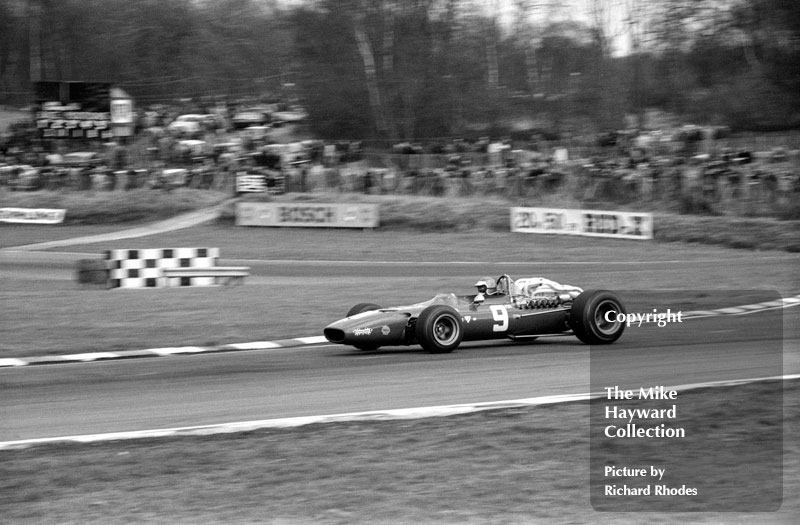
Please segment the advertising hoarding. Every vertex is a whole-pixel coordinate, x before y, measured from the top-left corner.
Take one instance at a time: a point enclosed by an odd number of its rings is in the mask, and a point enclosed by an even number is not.
[[[379,224],[379,217],[378,206],[373,204],[338,204],[316,203],[265,203],[241,202],[236,205],[236,224],[240,226],[304,227],[363,228],[376,228]]]
[[[512,207],[510,214],[511,232],[593,236],[645,240],[653,239],[653,216],[649,213],[570,209]]]
[[[36,103],[34,117],[41,138],[48,139],[109,139],[114,136],[111,126],[111,87],[110,83],[88,82],[66,82],[43,81],[35,83]]]

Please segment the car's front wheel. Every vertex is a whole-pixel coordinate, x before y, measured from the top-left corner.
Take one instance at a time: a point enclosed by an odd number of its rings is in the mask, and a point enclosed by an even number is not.
[[[464,334],[460,316],[456,310],[450,307],[442,305],[433,305],[424,309],[420,314],[416,323],[416,335],[419,342],[424,349],[432,353],[448,353],[453,351],[460,345]]]
[[[346,317],[350,317],[357,314],[369,311],[381,310],[381,306],[371,303],[359,303],[354,306],[347,312]]]
[[[605,290],[588,290],[581,293],[574,301],[570,312],[569,323],[578,339],[587,344],[610,344],[616,341],[622,334],[625,328],[625,322],[619,320],[626,312],[624,304],[620,298],[613,292]]]

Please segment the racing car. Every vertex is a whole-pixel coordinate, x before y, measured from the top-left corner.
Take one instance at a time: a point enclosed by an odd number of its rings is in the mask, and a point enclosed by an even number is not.
[[[383,346],[420,345],[430,353],[446,353],[454,351],[464,341],[505,339],[529,341],[541,336],[560,335],[574,335],[585,344],[596,345],[611,344],[621,337],[625,327],[624,316],[626,312],[624,303],[616,293],[606,290],[587,290],[574,286],[561,284],[542,277],[522,278],[515,280],[503,273],[496,281],[496,291],[490,295],[485,294],[457,295],[453,293],[439,293],[429,300],[407,306],[383,307],[370,303],[359,303],[352,307],[344,318],[327,325],[322,332],[329,342],[350,345],[361,350],[374,350]]]

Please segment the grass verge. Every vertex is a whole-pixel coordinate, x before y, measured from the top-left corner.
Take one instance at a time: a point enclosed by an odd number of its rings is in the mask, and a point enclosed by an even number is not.
[[[507,200],[498,198],[448,198],[397,196],[380,196],[341,193],[337,194],[298,194],[279,197],[249,197],[253,200],[283,200],[315,202],[361,202],[380,204],[381,230],[407,230],[425,232],[461,232],[472,231],[505,232],[509,231],[509,209],[512,205]],[[772,219],[725,216],[706,216],[674,214],[655,212],[654,239],[661,242],[683,242],[716,245],[732,248],[800,252],[800,221],[794,220],[781,221]],[[555,207],[581,207],[573,203],[559,201],[553,202],[518,202],[514,206]],[[231,225],[235,218],[235,206],[231,204],[221,213],[220,222]],[[618,205],[610,205],[597,204],[602,209],[619,209]]]
[[[785,293],[800,289],[794,256],[740,258],[737,252],[709,246],[681,246],[680,262],[661,263],[676,259],[674,245],[632,241],[561,236],[522,235],[503,231],[488,232],[474,224],[468,231],[420,231],[405,229],[368,231],[280,228],[246,228],[231,226],[231,205],[220,222],[146,237],[62,248],[71,252],[90,253],[115,248],[134,249],[160,247],[219,246],[223,260],[238,259],[255,268],[244,287],[104,291],[75,284],[73,270],[64,267],[31,274],[24,266],[5,265],[0,300],[6,307],[0,327],[0,358],[196,345],[207,346],[316,335],[324,325],[343,316],[349,306],[365,300],[387,306],[429,299],[436,291],[470,292],[473,281],[485,272],[503,271],[494,261],[531,261],[530,270],[514,270],[520,276],[543,275],[561,282],[613,289],[709,289],[773,288]],[[277,264],[257,272],[259,259],[310,261],[326,260],[407,261],[438,261],[444,266],[455,261],[487,261],[486,265],[455,266],[429,276],[424,269],[409,269],[401,275],[391,271],[370,275],[345,266],[288,271]],[[64,225],[52,226],[3,224],[0,244],[10,246],[103,233],[120,228],[113,225]],[[399,216],[425,216],[438,206],[451,206],[450,224],[468,224],[457,217],[473,214],[467,202],[431,198],[415,200],[415,212],[402,211],[409,198],[362,197],[381,200]],[[290,198],[348,200],[354,196],[342,194],[323,196],[298,194]],[[189,191],[183,198],[188,203],[196,193]],[[724,308],[733,304],[710,305]],[[138,199],[150,194],[135,194]]]
[[[214,191],[183,189],[167,193],[146,189],[140,189],[124,192],[95,191],[81,192],[46,191],[28,192],[11,192],[6,190],[0,191],[0,207],[44,208],[67,209],[65,221],[66,225],[86,225],[123,224],[154,221],[169,218],[183,213],[213,206],[231,197],[229,194]]]
[[[795,496],[800,488],[800,453],[796,436],[800,428],[800,381],[789,382],[784,385],[784,502],[779,513],[683,513],[595,512],[589,502],[589,409],[582,403],[489,411],[460,416],[412,420],[318,424],[292,429],[269,429],[237,434],[43,446],[0,452],[3,519],[16,523],[263,523],[617,523],[672,522],[699,523],[790,523],[800,512],[800,501]],[[734,430],[741,439],[758,439],[761,432],[775,422],[760,420],[755,409],[766,384],[681,393],[686,407],[679,418],[684,425]],[[700,449],[686,451],[699,471],[716,469],[714,454],[707,443]],[[749,415],[746,420],[736,420],[717,408],[720,396]],[[721,478],[718,482],[729,487],[743,480]]]
[[[345,257],[385,257],[389,260],[412,260],[415,253],[420,258],[439,254],[440,266],[407,269],[401,275],[393,275],[397,269],[377,267],[377,274],[367,275],[347,266],[282,268],[281,262],[254,272],[243,286],[168,288],[141,290],[109,290],[75,284],[72,269],[50,269],[47,273],[7,270],[0,289],[0,300],[5,308],[0,328],[0,357],[23,357],[180,346],[209,346],[320,335],[323,326],[343,316],[349,307],[360,302],[372,302],[384,306],[408,304],[428,299],[440,291],[471,293],[473,282],[485,272],[494,273],[504,267],[490,264],[448,268],[447,258],[470,252],[483,239],[463,234],[448,235],[446,246],[431,246],[431,239],[387,233],[379,239],[360,232],[335,243],[330,233],[318,233],[327,237],[299,242],[292,231],[283,231],[266,239],[257,237],[261,232],[245,231],[232,240],[249,247],[256,245],[285,259],[315,260],[318,243],[333,243],[350,254],[331,249],[323,257],[340,261]],[[750,296],[736,296],[736,290],[769,288],[789,293],[800,288],[795,261],[751,260],[738,259],[724,263],[723,254],[695,253],[713,262],[692,264],[690,253],[683,264],[661,265],[656,261],[672,256],[668,248],[646,254],[657,266],[642,262],[640,267],[610,264],[609,268],[598,262],[586,266],[536,265],[514,277],[541,275],[566,283],[620,290],[681,289],[681,295],[668,305],[675,310],[722,308],[756,302]],[[559,245],[537,247],[537,260],[595,259],[591,249]],[[638,244],[626,245],[604,255],[622,260],[636,256]],[[624,296],[629,308],[649,307],[648,298]],[[120,245],[135,249],[155,242],[151,239],[120,241]],[[173,232],[176,238],[157,242],[154,246],[173,247],[186,232]],[[501,256],[523,261],[522,255],[500,252]],[[210,245],[192,236],[194,246]],[[250,255],[268,259],[269,254],[261,251]],[[376,253],[368,253],[373,245],[383,245]],[[702,292],[725,289],[725,294]],[[720,264],[725,265],[724,273],[718,276]],[[605,243],[597,249],[608,253]],[[725,297],[725,304],[714,303]],[[442,235],[428,234],[438,240]]]
[[[381,231],[454,232],[482,231],[487,232],[508,232],[510,202],[498,197],[477,198],[473,197],[445,198],[417,196],[387,196],[346,193],[294,193],[281,196],[247,195],[241,200],[292,202],[364,202],[380,204]],[[0,191],[0,207],[47,208],[67,209],[66,226],[124,224],[158,220],[221,203],[230,198],[230,194],[204,190],[181,189],[170,193],[148,190],[125,192],[35,192],[29,193]],[[655,213],[655,240],[662,242],[684,242],[717,245],[734,248],[800,252],[800,220],[785,221],[727,216],[704,216]],[[576,207],[575,203],[564,199],[546,202],[516,202],[516,206]],[[231,202],[220,214],[219,224],[229,226],[234,224],[235,208]],[[10,239],[2,241],[2,247],[12,246]],[[618,209],[617,205],[611,204],[605,209]]]

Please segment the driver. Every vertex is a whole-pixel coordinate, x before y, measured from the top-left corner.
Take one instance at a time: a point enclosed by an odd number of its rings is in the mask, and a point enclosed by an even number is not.
[[[490,296],[497,294],[497,287],[495,279],[488,277],[483,277],[476,282],[474,286],[477,288],[477,294],[474,300],[479,301],[483,300],[487,295]]]

